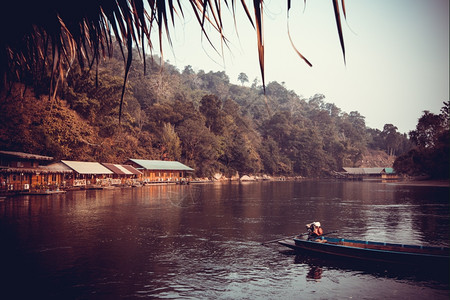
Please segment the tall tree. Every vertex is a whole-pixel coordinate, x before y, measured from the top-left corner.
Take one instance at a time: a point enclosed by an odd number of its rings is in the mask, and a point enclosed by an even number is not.
[[[445,128],[443,121],[446,118],[442,118],[440,115],[436,115],[428,111],[424,111],[424,113],[419,119],[416,129],[409,133],[411,140],[418,146],[422,148],[431,148],[435,146],[437,142],[439,136]]]
[[[410,137],[416,147],[411,150],[407,153],[398,157],[394,163],[394,167],[398,172],[410,175],[423,175],[425,174],[434,178],[444,178],[448,179],[450,174],[449,162],[450,158],[450,133],[448,117],[448,109],[449,101],[445,103],[441,110],[441,114],[436,115],[426,110],[419,120],[415,130],[410,132]]]
[[[381,135],[383,138],[386,152],[390,155],[395,155],[401,143],[401,136],[397,131],[397,127],[391,124],[385,124],[381,133]]]
[[[225,119],[225,114],[222,109],[222,102],[217,96],[213,95],[205,95],[201,101],[201,105],[199,109],[201,113],[205,116],[206,121],[206,125],[210,130],[216,134],[222,134],[224,129]]]
[[[183,146],[183,155],[189,165],[196,169],[197,176],[212,176],[219,168],[218,157],[219,159],[219,144],[216,136],[205,126],[204,121],[197,119],[190,119],[181,123],[176,129],[176,131],[180,139]]]
[[[166,158],[170,160],[176,160],[176,161],[180,160],[182,148],[181,150],[181,141],[174,129],[174,126],[169,123],[165,123],[163,127],[163,129],[161,139],[162,147],[165,151],[165,154],[167,154]]]
[[[243,86],[245,84],[243,83],[249,82],[248,76],[245,73],[241,72],[238,76],[238,81],[240,81]]]

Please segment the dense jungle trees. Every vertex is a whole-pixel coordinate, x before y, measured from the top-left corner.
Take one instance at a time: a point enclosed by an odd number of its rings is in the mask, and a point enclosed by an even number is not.
[[[236,172],[320,176],[344,166],[360,166],[362,154],[367,148],[381,149],[392,155],[398,155],[410,148],[407,137],[398,133],[395,125],[387,124],[382,131],[366,128],[364,118],[357,112],[344,113],[333,104],[325,103],[323,95],[316,95],[308,99],[303,99],[285,87],[283,83],[265,82],[264,69],[264,47],[262,31],[263,1],[254,1],[251,11],[243,1],[241,7],[255,29],[262,83],[256,78],[249,89],[243,86],[249,80],[244,72],[239,75],[240,86],[231,84],[225,72],[194,72],[190,65],[181,72],[167,62],[163,68],[146,54],[147,44],[152,49],[164,34],[170,39],[169,31],[175,23],[175,12],[184,10],[180,2],[147,1],[148,7],[140,0],[116,1],[105,0],[101,2],[85,1],[70,4],[51,1],[9,1],[4,6],[0,38],[0,73],[2,77],[0,102],[0,147],[9,149],[40,153],[60,158],[120,162],[129,157],[143,157],[151,159],[178,159],[194,167],[198,176],[210,176],[216,172],[232,175]],[[448,135],[443,134],[448,126],[448,108],[447,104],[447,122],[429,113],[420,120],[417,130],[409,133],[417,148],[411,150],[424,155],[411,154],[412,161],[425,161],[422,166],[429,165],[428,160],[448,155]],[[220,42],[227,43],[223,32],[223,11],[221,2],[199,1],[188,1],[188,6],[197,17],[199,28],[211,44],[210,32],[217,33]],[[340,19],[346,15],[343,1],[332,1],[338,35],[345,61],[345,50]],[[231,12],[234,17],[237,1],[231,1]],[[310,65],[308,61],[295,49],[301,58]],[[442,124],[434,127],[439,119]]]
[[[449,165],[450,142],[449,115],[449,101],[446,101],[441,109],[441,113],[437,115],[427,111],[421,116],[415,129],[409,133],[411,141],[416,146],[406,153],[397,158],[394,164],[394,168],[399,172],[414,176],[429,176],[433,178],[449,178]]]
[[[118,113],[122,81],[120,74],[123,67],[115,57],[99,66],[99,73],[88,72],[80,66],[74,65],[55,100],[44,97],[36,99],[32,89],[11,94],[2,98],[0,110],[2,119],[8,121],[0,124],[0,144],[2,148],[39,153],[69,159],[121,162],[130,157],[178,160],[194,168],[197,176],[213,176],[216,172],[231,176],[236,174],[261,173],[276,175],[324,176],[345,166],[360,166],[363,153],[368,149],[382,150],[391,155],[398,155],[409,150],[411,145],[406,135],[399,133],[393,124],[386,124],[382,130],[367,128],[364,118],[356,110],[346,114],[333,104],[325,102],[325,96],[319,94],[307,99],[302,98],[275,81],[268,83],[265,96],[260,88],[230,84],[228,77],[224,72],[195,72],[189,65],[181,72],[166,62],[163,69],[156,60],[148,66],[146,75],[142,70],[142,61],[138,60],[133,63],[124,97],[122,124],[118,125]],[[427,112],[416,132],[411,135],[414,141],[424,149],[441,142],[437,134],[444,125],[435,125],[437,117]],[[16,106],[12,95],[22,101],[22,105]],[[440,122],[446,118],[439,117]],[[17,136],[23,137],[19,142]]]

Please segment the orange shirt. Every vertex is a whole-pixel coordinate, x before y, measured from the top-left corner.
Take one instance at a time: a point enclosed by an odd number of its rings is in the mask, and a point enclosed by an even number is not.
[[[313,234],[315,234],[317,236],[321,236],[323,233],[323,229],[320,227],[318,227],[314,226]]]

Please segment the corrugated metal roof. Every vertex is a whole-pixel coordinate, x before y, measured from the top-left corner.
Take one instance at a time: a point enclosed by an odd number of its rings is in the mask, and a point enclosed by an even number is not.
[[[377,174],[381,174],[384,168],[379,167],[373,168],[353,168],[345,167],[343,168],[347,173],[357,175],[366,175]]]
[[[377,168],[363,168],[366,175],[367,174],[381,174],[381,172],[382,172],[384,168],[380,167],[375,167]]]
[[[134,173],[132,173],[126,169],[117,164],[107,163],[102,163],[103,165],[112,171],[116,174],[121,175],[131,175]]]
[[[134,166],[128,165],[120,165],[124,168],[131,172],[132,174],[137,175],[142,175],[142,172],[141,172],[133,167]]]
[[[50,172],[63,173],[70,173],[74,171],[66,165],[60,162],[56,162],[58,163],[54,163],[44,166],[39,166],[39,170],[40,169]]]
[[[45,156],[34,154],[25,153],[21,152],[7,151],[0,151],[0,154],[2,154],[17,157],[24,159],[46,160],[48,160],[47,161],[55,159],[53,157]]]
[[[175,161],[171,161],[151,160],[135,159],[131,159],[129,160],[139,165],[144,169],[151,170],[165,170],[186,171],[193,171],[195,170],[179,162]]]
[[[355,168],[343,167],[343,168],[347,173],[352,174],[356,174],[354,175],[358,174],[362,175],[365,174],[363,168]]]
[[[63,163],[75,171],[80,174],[113,174],[113,172],[101,164],[97,162],[89,162],[71,161],[61,160],[62,164]]]
[[[142,174],[142,173],[130,165],[124,165],[108,163],[102,163],[103,165],[112,171],[116,174],[121,175],[138,175]]]
[[[392,168],[384,168],[384,172],[387,174],[394,174],[395,172],[396,171]]]

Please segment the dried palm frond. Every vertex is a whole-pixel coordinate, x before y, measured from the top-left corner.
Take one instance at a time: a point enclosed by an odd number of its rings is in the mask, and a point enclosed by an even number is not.
[[[83,67],[85,63],[91,68],[104,58],[111,57],[113,44],[117,41],[124,60],[125,67],[124,82],[120,104],[119,121],[121,115],[125,85],[132,61],[132,47],[137,47],[144,60],[144,70],[146,45],[152,50],[154,46],[151,36],[152,30],[157,30],[160,46],[159,50],[162,55],[162,41],[165,34],[170,44],[170,28],[174,27],[176,15],[183,17],[183,4],[191,8],[200,26],[200,30],[215,50],[214,45],[205,29],[207,24],[212,26],[219,34],[222,43],[226,44],[227,40],[223,33],[222,10],[222,3],[234,13],[237,5],[236,0],[188,0],[184,1],[162,0],[94,0],[63,1],[51,0],[33,1],[15,0],[2,3],[0,17],[0,73],[3,80],[2,89],[7,87],[9,83],[31,79],[43,70],[50,70],[51,74],[50,78],[49,95],[54,96],[59,84],[64,78],[75,60]],[[256,31],[258,55],[263,86],[265,87],[264,64],[263,16],[263,0],[253,0],[254,15],[252,15],[245,0],[239,2]],[[337,26],[345,61],[345,51],[342,33],[338,0],[332,0],[334,7]],[[344,0],[340,1],[345,18]],[[287,10],[291,8],[291,1],[287,0]],[[306,59],[295,49],[300,56],[308,63]]]

